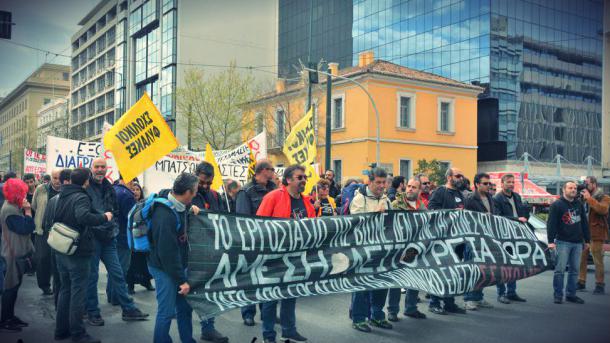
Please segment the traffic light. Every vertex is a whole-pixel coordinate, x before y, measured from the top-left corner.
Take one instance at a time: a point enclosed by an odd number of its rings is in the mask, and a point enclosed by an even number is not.
[[[4,11],[0,11],[0,38],[5,39],[11,39],[12,16],[11,12]]]

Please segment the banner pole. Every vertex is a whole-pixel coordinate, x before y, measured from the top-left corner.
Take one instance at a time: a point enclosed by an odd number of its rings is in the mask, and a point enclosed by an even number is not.
[[[230,212],[230,206],[229,202],[228,197],[229,196],[225,188],[224,181],[222,185],[223,186],[221,186],[223,190],[225,197],[227,208],[227,212],[231,213]]]

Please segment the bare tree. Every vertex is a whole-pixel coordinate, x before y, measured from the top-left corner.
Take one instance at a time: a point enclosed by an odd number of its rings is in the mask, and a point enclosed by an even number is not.
[[[177,89],[177,104],[178,110],[185,114],[190,123],[190,134],[192,146],[201,149],[209,142],[214,150],[229,149],[241,143],[241,137],[245,127],[251,126],[253,122],[244,120],[240,105],[253,99],[257,94],[259,84],[251,73],[238,72],[233,62],[230,68],[218,73],[207,76],[202,70],[194,68],[186,70],[184,76],[184,87]]]

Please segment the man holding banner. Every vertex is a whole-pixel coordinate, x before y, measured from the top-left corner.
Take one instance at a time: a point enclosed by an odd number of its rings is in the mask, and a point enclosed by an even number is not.
[[[257,212],[257,216],[263,216],[281,218],[289,218],[297,220],[305,218],[312,218],[316,217],[315,211],[309,197],[303,194],[307,180],[304,167],[299,165],[291,165],[284,170],[283,182],[283,187],[275,190],[267,194],[264,198]],[[297,342],[304,342],[308,340],[298,333],[296,327],[296,315],[295,310],[296,298],[281,300],[280,311],[280,317],[282,332],[282,340],[289,340]],[[263,303],[261,316],[263,321],[262,328],[264,343],[276,343],[276,333],[274,327],[277,316],[277,300]]]

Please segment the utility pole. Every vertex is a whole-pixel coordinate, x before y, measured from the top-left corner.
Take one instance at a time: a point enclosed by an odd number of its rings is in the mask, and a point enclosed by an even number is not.
[[[315,0],[310,0],[310,6],[308,36],[308,47],[307,66],[309,69],[313,69],[311,60],[312,40],[312,35],[313,13],[313,1]],[[307,113],[311,107],[312,90],[313,76],[311,70],[308,74],[308,86],[307,99],[306,103],[305,112]],[[316,84],[317,82],[317,73],[316,75]],[[315,68],[317,71],[317,66]]]
[[[326,136],[325,141],[325,170],[331,169],[331,126],[332,104],[332,69],[328,68],[326,95],[326,128],[325,132]]]

